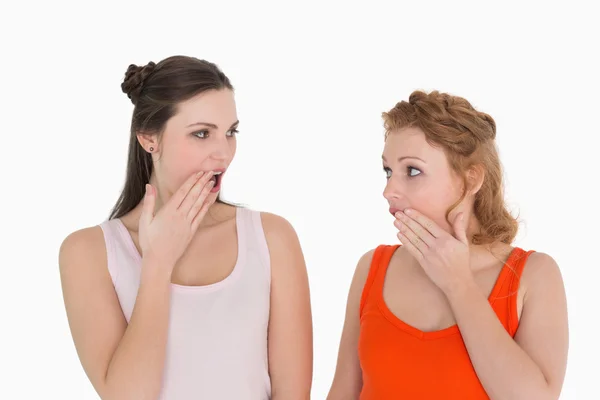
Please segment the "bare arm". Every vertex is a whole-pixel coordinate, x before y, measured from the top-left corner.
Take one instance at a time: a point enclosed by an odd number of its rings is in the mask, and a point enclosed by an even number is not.
[[[75,346],[83,367],[94,388],[103,400],[123,399],[132,400],[157,399],[161,386],[167,333],[170,290],[170,276],[164,272],[170,269],[159,266],[157,262],[147,258],[143,259],[143,273],[137,298],[129,326],[123,315],[107,267],[106,253],[102,231],[97,227],[78,231],[68,236],[62,244],[59,255],[60,273],[66,311]]]
[[[271,262],[271,306],[268,335],[269,370],[271,378],[273,400],[310,399],[313,365],[312,317],[307,273],[304,258],[298,238],[292,226],[284,219],[273,214],[261,213],[265,234],[269,249]]]
[[[374,251],[372,250],[362,256],[357,265],[348,296],[344,326],[340,342],[336,369],[332,385],[328,395],[327,400],[358,400],[362,386],[362,374],[358,354],[358,346],[360,327],[359,312],[360,302],[364,285],[366,281]]]
[[[527,282],[522,315],[517,333],[514,340],[509,336],[480,291],[472,285],[456,292],[447,294],[473,365],[482,384],[492,400],[545,400],[558,399],[562,388],[565,373],[568,348],[568,329],[566,299],[561,275],[558,267],[552,258],[542,253],[533,253],[528,260],[528,264],[523,273],[522,282]]]

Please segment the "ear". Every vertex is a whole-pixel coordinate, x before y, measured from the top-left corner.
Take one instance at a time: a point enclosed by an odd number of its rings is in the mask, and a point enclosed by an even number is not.
[[[482,165],[474,165],[469,168],[466,172],[466,178],[468,194],[473,196],[480,190],[485,178],[485,171]]]
[[[147,152],[151,153],[156,152],[158,148],[158,144],[157,135],[154,135],[142,132],[138,132],[137,137],[138,141],[143,149]]]

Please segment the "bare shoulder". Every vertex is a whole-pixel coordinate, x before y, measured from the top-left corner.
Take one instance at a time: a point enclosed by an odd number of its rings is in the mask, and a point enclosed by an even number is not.
[[[543,252],[538,252],[536,251],[531,253],[527,261],[527,266],[524,271],[524,272],[536,274],[544,273],[560,274],[560,270],[558,264],[554,258],[550,255]]]
[[[525,296],[539,291],[554,290],[561,290],[563,283],[562,274],[556,260],[548,254],[543,252],[532,252],[527,260],[522,276],[522,283],[525,289]]]
[[[72,293],[77,293],[84,287],[102,287],[104,286],[112,288],[112,280],[107,265],[107,255],[104,234],[100,226],[93,226],[84,228],[71,233],[62,241],[59,251],[59,272],[65,298],[67,300],[72,297]]]
[[[264,229],[266,234],[285,234],[289,235],[291,234],[296,235],[295,229],[289,221],[285,218],[279,215],[269,212],[261,211],[260,214]]]
[[[376,249],[372,249],[362,254],[357,263],[355,274],[363,279],[363,284],[366,279],[369,273],[373,258]]]
[[[356,266],[349,293],[349,297],[359,301],[361,297],[363,290],[369,274],[372,262],[375,249],[371,249],[363,254],[359,259]]]
[[[298,255],[301,251],[300,240],[296,231],[290,222],[282,216],[268,212],[262,211],[260,214],[267,244],[272,255],[276,254],[280,254],[285,257],[291,253]]]
[[[268,212],[261,211],[260,214],[266,242],[268,249],[273,280],[278,281],[283,276],[294,276],[303,278],[307,273],[304,255],[299,238],[292,224],[284,217]]]
[[[73,268],[88,265],[99,264],[97,263],[78,263],[83,259],[90,260],[90,259],[102,261],[106,264],[106,249],[103,232],[100,226],[94,226],[81,229],[73,232],[66,236],[61,245],[59,251],[59,265],[61,273],[68,272]]]

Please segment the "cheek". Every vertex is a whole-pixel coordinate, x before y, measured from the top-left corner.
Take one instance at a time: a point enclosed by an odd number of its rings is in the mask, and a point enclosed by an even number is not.
[[[171,191],[175,191],[193,174],[201,170],[203,158],[193,146],[174,146],[166,150],[162,157],[161,169],[163,174],[163,178],[167,183]]]
[[[416,210],[422,213],[432,220],[441,227],[445,227],[449,226],[445,216],[448,208],[457,200],[453,188],[448,185],[423,185],[422,189],[414,192],[410,202]]]

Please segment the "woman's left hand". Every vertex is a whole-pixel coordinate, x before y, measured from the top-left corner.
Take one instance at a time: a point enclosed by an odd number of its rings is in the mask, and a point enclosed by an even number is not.
[[[470,267],[469,241],[466,234],[466,223],[463,213],[459,213],[454,220],[453,225],[454,235],[447,232],[422,214],[413,209],[408,209],[403,212],[399,211],[396,215],[395,225],[399,230],[398,237],[407,250],[415,257],[431,280],[447,295],[455,290],[459,290],[473,283],[473,277]]]

